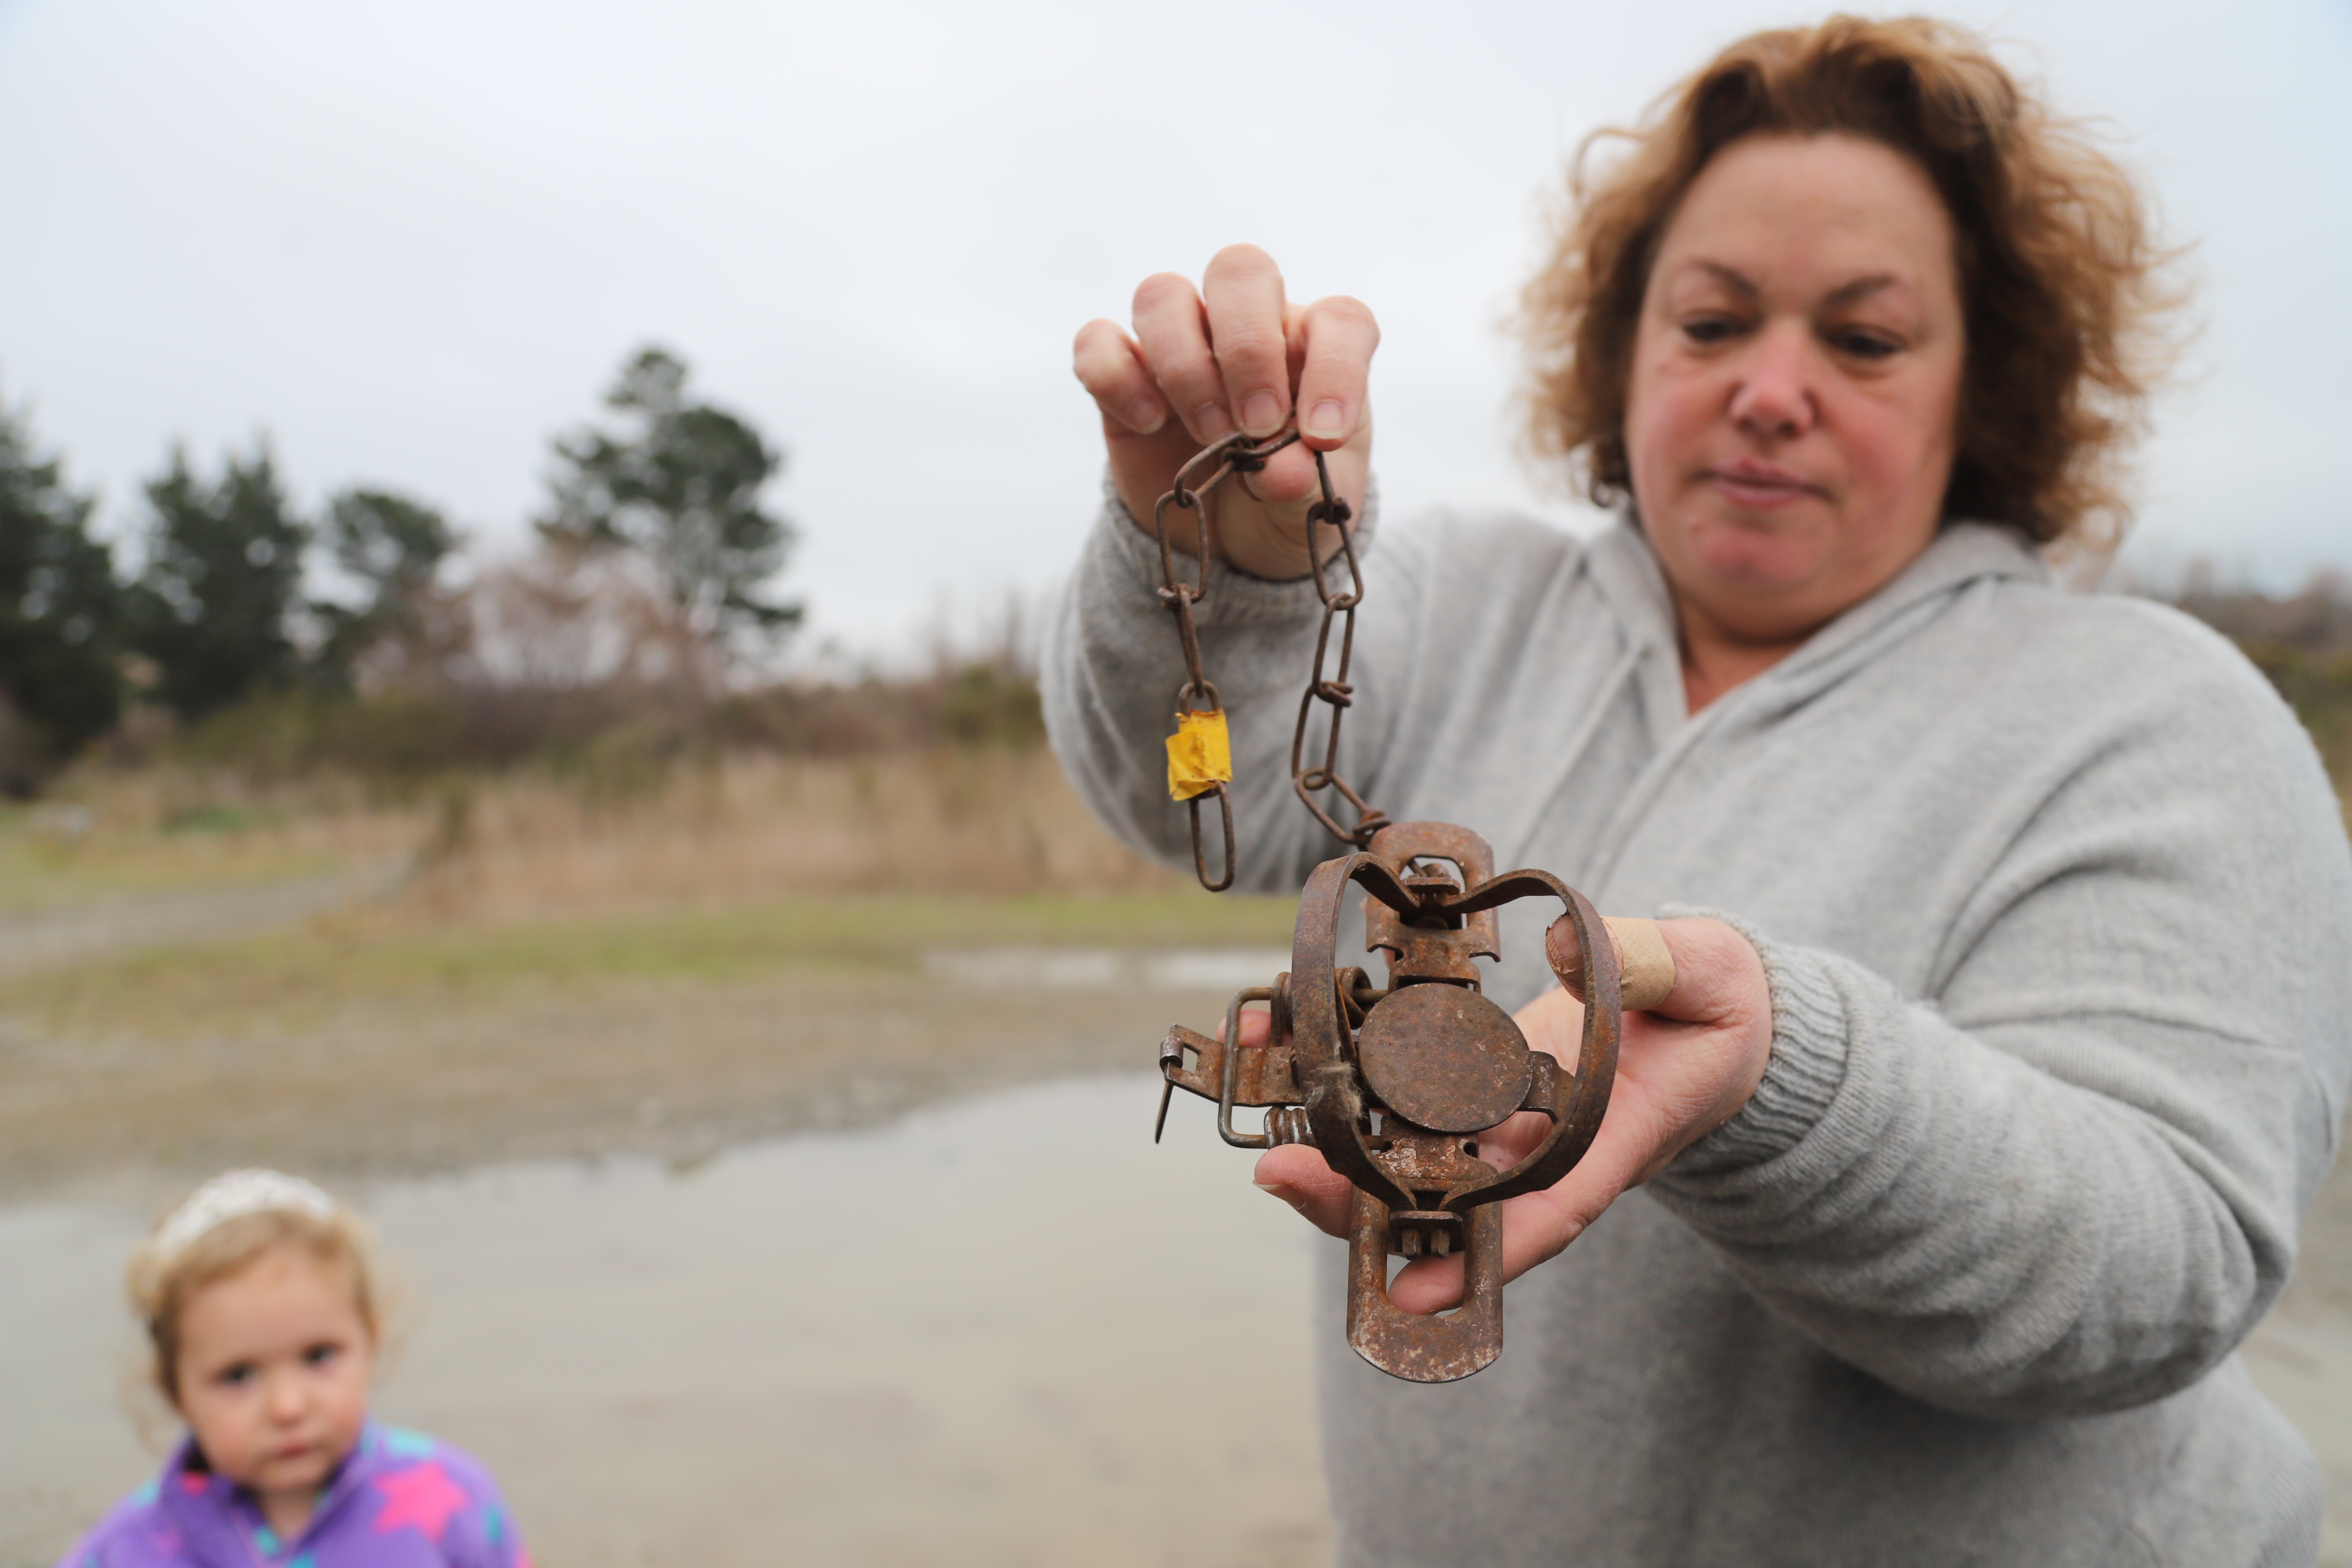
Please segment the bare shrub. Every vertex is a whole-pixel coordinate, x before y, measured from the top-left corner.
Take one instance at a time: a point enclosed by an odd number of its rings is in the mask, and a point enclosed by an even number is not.
[[[2192,561],[2170,588],[2139,584],[2139,591],[2168,600],[2234,640],[2273,683],[2309,731],[2341,793],[2352,794],[2352,578],[2332,568],[2315,572],[2299,592],[2273,595],[2246,585],[2229,586],[2209,563]]]
[[[2272,595],[2247,586],[2227,586],[2208,563],[2191,562],[2176,587],[2158,595],[2244,646],[2273,645],[2324,658],[2352,654],[2352,578],[2332,568],[2314,573],[2301,590],[2292,595]]]
[[[496,916],[731,902],[777,897],[877,892],[979,896],[1106,893],[1176,887],[1176,879],[1117,843],[1091,819],[1044,749],[936,747],[844,758],[741,753],[673,769],[658,786],[625,802],[596,798],[559,777],[522,775],[474,784],[461,808],[441,807],[435,859],[420,865],[416,897],[438,907]]]

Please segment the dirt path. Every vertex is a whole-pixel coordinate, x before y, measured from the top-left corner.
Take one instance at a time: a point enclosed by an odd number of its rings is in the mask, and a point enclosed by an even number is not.
[[[399,879],[397,867],[267,881],[249,886],[198,888],[171,892],[118,896],[32,913],[0,915],[0,984],[35,973],[94,962],[137,949],[232,941],[287,926],[388,891]]]

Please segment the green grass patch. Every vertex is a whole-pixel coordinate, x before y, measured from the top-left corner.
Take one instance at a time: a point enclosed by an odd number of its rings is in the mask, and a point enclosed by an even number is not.
[[[167,835],[188,834],[229,834],[284,825],[288,816],[283,810],[231,804],[193,805],[166,816],[159,826]]]
[[[2352,794],[2352,654],[2321,655],[2282,644],[2248,642],[2244,649],[2290,704],[2311,734],[2340,792]]]
[[[24,915],[133,895],[250,886],[330,873],[343,868],[340,857],[323,850],[294,845],[277,833],[250,831],[255,822],[203,821],[174,830],[106,826],[80,833],[72,831],[73,819],[47,810],[0,812],[0,916]]]
[[[1099,897],[795,899],[722,909],[523,921],[438,924],[418,914],[375,912],[329,918],[299,929],[241,941],[121,956],[0,984],[0,1011],[33,1021],[45,1034],[85,1037],[121,1033],[175,1037],[270,1025],[295,1027],[350,1006],[382,1003],[490,1004],[513,995],[641,983],[733,984],[796,975],[813,978],[917,974],[927,951],[1034,945],[1136,949],[1287,945],[1297,906],[1289,898],[1212,898],[1191,891]]]

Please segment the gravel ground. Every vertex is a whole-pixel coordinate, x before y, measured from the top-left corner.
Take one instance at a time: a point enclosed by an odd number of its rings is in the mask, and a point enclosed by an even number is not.
[[[537,1162],[643,1156],[677,1171],[777,1134],[879,1126],[920,1107],[1058,1077],[1148,1069],[1157,1040],[1171,1019],[1207,1023],[1222,1006],[1223,988],[1156,990],[1134,982],[1132,963],[1109,963],[1125,983],[1102,988],[1103,963],[1069,965],[1079,984],[1008,990],[960,983],[952,963],[904,973],[845,973],[509,987],[490,995],[374,996],[279,1026],[58,1037],[0,999],[0,1216],[89,1203],[146,1211],[191,1179],[234,1163],[269,1163],[373,1184]],[[2339,1170],[2307,1221],[2302,1273],[2246,1352],[2255,1377],[2313,1440],[2330,1473],[2331,1510],[2325,1563],[2352,1568],[2352,1171]],[[88,963],[95,948],[87,935],[54,944],[63,962]],[[190,910],[174,905],[173,930],[188,928]],[[24,1274],[0,1258],[0,1281]],[[0,1283],[0,1303],[22,1289]]]
[[[932,1100],[1045,1076],[1149,1067],[1171,1021],[1209,1019],[1224,998],[1206,992],[974,992],[917,977],[852,976],[698,985],[670,982],[599,986],[587,995],[526,994],[487,1005],[370,1003],[299,1031],[155,1039],[52,1040],[0,1024],[0,1199],[35,1196],[132,1167],[190,1179],[240,1163],[275,1163],[331,1176],[432,1173],[528,1159],[645,1154],[673,1160],[698,1159],[735,1143],[801,1130],[868,1124]]]

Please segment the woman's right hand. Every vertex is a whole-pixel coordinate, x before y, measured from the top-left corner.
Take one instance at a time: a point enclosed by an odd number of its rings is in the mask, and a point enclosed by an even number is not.
[[[1503,1278],[1507,1281],[1563,1251],[1625,1191],[1654,1177],[1678,1153],[1727,1122],[1748,1102],[1769,1066],[1773,1036],[1772,997],[1761,957],[1744,934],[1717,920],[1695,918],[1658,921],[1658,934],[1673,958],[1673,987],[1650,1009],[1623,1013],[1615,1078],[1601,1126],[1580,1161],[1552,1187],[1502,1200]],[[1260,1155],[1254,1180],[1328,1234],[1346,1237],[1352,1224],[1352,1187],[1312,1145],[1288,1143]],[[1556,986],[1515,1016],[1531,1047],[1548,1052],[1572,1077],[1582,1027],[1582,1005]],[[1426,1313],[1459,1304],[1464,1264],[1458,1256],[1413,1261],[1390,1282],[1390,1298],[1403,1311]],[[1522,1111],[1478,1136],[1478,1155],[1504,1170],[1533,1151],[1552,1125],[1540,1112]],[[1244,1044],[1264,1041],[1266,1015],[1252,1009],[1242,1014]]]
[[[1297,411],[1303,440],[1276,455],[1244,492],[1237,477],[1220,487],[1212,503],[1212,547],[1231,564],[1256,576],[1285,580],[1307,574],[1306,510],[1320,496],[1312,451],[1324,452],[1336,491],[1359,516],[1362,509],[1371,431],[1367,394],[1369,367],[1380,333],[1369,309],[1351,298],[1331,297],[1301,308],[1286,302],[1281,274],[1270,256],[1254,246],[1237,244],[1212,258],[1197,292],[1189,279],[1165,272],[1145,279],[1133,297],[1133,336],[1106,319],[1082,327],[1074,342],[1074,371],[1100,409],[1114,482],[1130,514],[1150,533],[1153,508],[1184,462],[1204,446],[1239,428],[1255,437],[1274,434]],[[1190,553],[1195,532],[1171,517],[1171,542]]]

